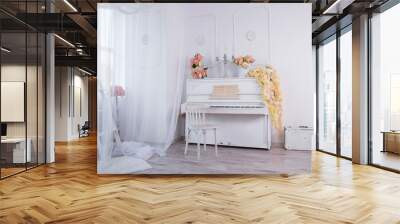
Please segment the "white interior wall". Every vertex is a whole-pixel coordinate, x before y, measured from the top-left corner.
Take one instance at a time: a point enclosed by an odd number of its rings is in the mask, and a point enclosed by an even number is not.
[[[11,64],[7,65],[5,65],[1,66],[1,75],[2,81],[16,81],[25,82],[26,68],[25,65]],[[12,123],[7,123],[7,137],[25,137],[25,122],[10,122]],[[30,70],[31,66],[26,69]],[[5,109],[7,108],[1,108],[3,109],[1,110]]]
[[[75,68],[67,67],[56,67],[56,79],[55,83],[56,87],[55,96],[55,141],[67,141],[75,139],[79,137],[78,128],[78,124],[83,125],[84,122],[88,120],[88,78],[81,72]],[[80,89],[81,93],[81,105],[82,112],[81,114],[76,106],[78,103],[75,94],[78,94],[76,89]]]
[[[9,64],[1,66],[1,71],[2,81],[10,81],[25,82],[26,74],[27,71],[29,75],[36,74],[36,66],[29,66],[25,67],[25,65],[13,64]],[[25,126],[26,126],[25,122],[7,122],[7,133],[8,137],[25,137]],[[33,109],[30,109],[28,114],[28,138],[30,133],[34,131],[36,127],[36,113],[33,113]],[[27,99],[29,104],[33,102],[35,103],[31,106],[36,108],[36,93],[36,88],[28,88],[27,96],[30,97]],[[29,80],[29,84],[36,85],[36,81]],[[2,110],[7,110],[7,108],[2,108]],[[35,92],[29,92],[33,90]]]
[[[31,141],[32,158],[36,158],[36,153],[40,154],[38,155],[39,163],[44,163],[44,151],[43,153],[45,143],[44,140],[44,136],[45,132],[44,127],[45,124],[43,111],[44,107],[44,92],[43,81],[44,75],[41,67],[15,63],[8,64],[1,65],[1,71],[2,81],[17,82],[24,82],[26,85],[26,105],[21,108],[23,113],[26,112],[26,121],[20,122],[7,122],[7,137],[13,138],[15,137],[19,138],[27,136]],[[0,108],[3,110],[12,110],[12,108]],[[14,111],[7,111],[12,113]],[[27,77],[27,83],[25,80]],[[7,97],[6,95],[1,97]]]
[[[69,104],[68,102],[69,98],[68,93],[68,87],[70,83],[68,73],[68,67],[55,67],[55,87],[56,85],[55,92],[55,141],[68,141],[68,119],[69,115],[68,108]]]
[[[86,76],[81,76],[84,74],[77,70],[75,70],[74,75],[74,82],[73,84],[75,88],[75,93],[73,94],[78,94],[77,91],[79,88],[81,97],[80,98],[80,107],[81,112],[80,112],[78,107],[79,102],[77,102],[78,99],[75,95],[75,103],[74,107],[75,109],[75,113],[73,113],[73,118],[71,121],[71,128],[72,126],[71,133],[72,137],[75,138],[79,137],[78,129],[77,128],[78,124],[82,126],[86,120],[87,122],[88,120],[88,77]]]
[[[271,20],[270,24],[271,46],[271,64],[278,72],[280,76],[283,95],[283,118],[285,126],[296,126],[305,125],[315,128],[315,109],[315,76],[313,75],[312,54],[311,4],[294,4],[270,4]],[[272,142],[278,144],[283,142],[283,134],[273,131]]]
[[[185,27],[190,35],[185,36],[186,40],[186,56],[188,60],[198,51],[205,56],[205,63],[212,64],[216,57],[222,58],[225,53],[229,60],[233,54],[237,56],[247,54],[255,56],[257,64],[264,65],[268,64],[274,67],[280,75],[283,97],[283,118],[285,126],[293,126],[306,125],[315,128],[315,75],[313,71],[312,54],[311,19],[311,4],[275,4],[190,4],[185,8],[186,14]],[[283,134],[273,129],[272,140],[273,145],[283,145]],[[248,42],[245,37],[249,30],[256,33],[255,41]],[[183,122],[180,118],[179,126],[180,136],[184,135]],[[187,77],[190,77],[190,69],[187,69]]]

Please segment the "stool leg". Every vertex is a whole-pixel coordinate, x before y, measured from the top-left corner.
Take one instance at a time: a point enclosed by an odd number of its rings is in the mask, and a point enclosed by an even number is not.
[[[214,128],[214,133],[215,147],[215,153],[217,157],[218,155],[218,151],[217,136],[217,132],[216,134],[217,130],[215,129]]]

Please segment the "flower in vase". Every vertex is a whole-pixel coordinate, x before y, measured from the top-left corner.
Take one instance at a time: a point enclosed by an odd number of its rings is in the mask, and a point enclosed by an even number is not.
[[[197,67],[198,62],[197,59],[193,58],[191,60],[192,67]]]
[[[193,69],[192,72],[192,77],[195,79],[201,79],[207,77],[207,69],[201,68],[195,68],[197,69]]]
[[[201,54],[197,53],[196,53],[193,58],[192,58],[190,62],[191,62],[192,72],[192,77],[195,79],[200,79],[206,77],[207,77],[207,68],[204,68],[203,58],[204,58]]]
[[[251,64],[255,62],[255,59],[250,55],[246,55],[244,58],[244,59],[247,63]]]
[[[255,60],[251,55],[248,55],[244,56],[240,56],[236,58],[234,58],[233,62],[237,65],[243,68],[247,69],[251,64],[255,62]]]
[[[201,66],[203,58],[203,56],[201,54],[197,53],[191,60],[192,68],[197,68],[195,67]]]

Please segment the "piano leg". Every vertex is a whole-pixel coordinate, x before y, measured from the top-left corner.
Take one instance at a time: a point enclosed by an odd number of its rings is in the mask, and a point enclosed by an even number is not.
[[[190,134],[190,128],[187,132],[187,136],[185,136],[186,143],[185,144],[185,148],[184,155],[188,154],[187,153],[188,145],[188,141]]]
[[[198,132],[197,150],[197,158],[199,161],[200,157],[200,149],[201,151],[200,146],[200,137]]]

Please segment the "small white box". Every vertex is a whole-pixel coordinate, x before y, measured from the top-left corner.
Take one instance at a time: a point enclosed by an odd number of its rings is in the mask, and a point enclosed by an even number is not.
[[[290,150],[313,150],[314,146],[314,129],[309,127],[301,126],[299,127],[285,127],[285,149]]]

